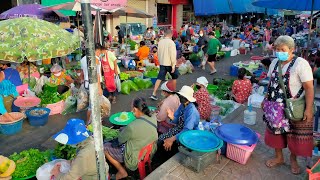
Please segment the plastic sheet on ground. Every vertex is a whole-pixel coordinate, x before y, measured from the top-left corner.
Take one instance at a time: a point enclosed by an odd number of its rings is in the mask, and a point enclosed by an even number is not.
[[[68,161],[63,159],[59,159],[46,163],[37,169],[36,176],[37,179],[40,180],[51,180],[51,171],[57,163],[59,163],[61,164],[60,171],[61,173],[65,173],[69,172],[70,168],[70,165]]]
[[[214,98],[214,100],[212,104],[213,105],[219,106],[221,108],[220,115],[223,120],[227,115],[231,113],[235,110],[241,106],[242,105],[234,101],[230,100],[220,100],[216,98]]]

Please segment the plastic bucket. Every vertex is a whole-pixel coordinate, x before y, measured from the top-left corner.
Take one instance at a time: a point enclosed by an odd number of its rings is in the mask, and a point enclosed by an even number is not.
[[[26,115],[28,119],[31,126],[45,126],[43,125],[47,124],[49,115],[51,111],[50,109],[46,108],[33,108],[31,109],[27,111],[26,110]],[[31,115],[30,112],[33,110],[42,110],[46,111],[46,113],[42,115],[38,116]]]
[[[233,65],[234,66],[230,66],[230,76],[236,76],[234,77],[238,76],[238,70],[239,68],[238,67]]]
[[[231,51],[225,51],[225,57],[227,58],[231,56]]]
[[[0,132],[5,135],[12,135],[17,133],[21,131],[23,122],[23,118],[13,123],[7,124],[0,124]]]
[[[248,124],[249,125],[255,125],[256,123],[256,117],[257,113],[255,111],[251,111],[251,113],[249,110],[245,110],[244,113],[244,123]]]

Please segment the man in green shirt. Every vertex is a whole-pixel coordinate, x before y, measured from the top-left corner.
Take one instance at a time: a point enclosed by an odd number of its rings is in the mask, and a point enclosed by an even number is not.
[[[208,63],[210,67],[211,73],[210,71],[210,75],[212,75],[218,71],[215,69],[215,65],[217,53],[222,47],[222,46],[219,40],[215,37],[215,33],[214,32],[210,32],[209,35],[210,41],[209,39],[208,48],[206,54]]]

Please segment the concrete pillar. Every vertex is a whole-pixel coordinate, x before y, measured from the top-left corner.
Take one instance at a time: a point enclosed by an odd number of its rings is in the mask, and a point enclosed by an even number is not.
[[[180,28],[183,24],[183,5],[177,5],[177,17],[176,24],[177,22],[176,27],[177,25],[176,30],[177,30],[181,29]]]

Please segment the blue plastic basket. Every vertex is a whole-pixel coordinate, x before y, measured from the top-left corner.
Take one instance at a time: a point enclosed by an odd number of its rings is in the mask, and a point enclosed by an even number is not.
[[[23,123],[23,119],[20,120],[10,124],[0,124],[0,132],[5,135],[12,135],[17,133],[21,131]]]
[[[49,116],[50,112],[50,109],[48,108],[40,107],[36,107],[38,108],[33,108],[27,111],[26,110],[26,115],[28,119],[31,126],[44,126],[48,121]],[[33,110],[45,110],[47,113],[40,116],[34,116],[29,113]]]

